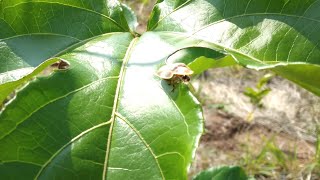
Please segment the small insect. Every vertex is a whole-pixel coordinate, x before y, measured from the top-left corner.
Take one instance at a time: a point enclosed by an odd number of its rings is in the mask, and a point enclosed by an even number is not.
[[[173,87],[172,91],[174,91],[176,85],[182,82],[185,83],[189,82],[190,80],[190,75],[192,75],[194,73],[188,66],[183,63],[175,63],[171,64],[167,64],[163,66],[157,71],[156,75],[161,78],[167,81],[169,85],[172,85]]]

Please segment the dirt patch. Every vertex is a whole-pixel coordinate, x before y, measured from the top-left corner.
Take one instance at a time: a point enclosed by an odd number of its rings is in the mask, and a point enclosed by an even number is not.
[[[250,127],[250,123],[246,122],[239,118],[233,116],[224,112],[206,110],[207,114],[206,113],[205,119],[214,119],[214,121],[205,121],[205,133],[202,137],[202,142],[218,141],[219,140],[223,141],[226,140],[233,138],[237,134],[246,129]]]
[[[255,110],[254,114],[253,121],[258,123],[278,132],[286,132],[286,133],[301,139],[314,142],[316,141],[316,124],[319,124],[320,120],[320,98],[292,83],[276,75],[267,86],[272,90],[263,100],[264,108]],[[247,97],[243,93],[246,87],[254,87],[255,85],[264,74],[269,73],[268,71],[257,71],[246,69],[238,66],[225,68],[215,69],[207,71],[208,77],[205,81],[196,80],[194,83],[199,90],[199,96],[206,106],[207,107],[214,106],[218,104],[221,104],[226,112],[242,119],[247,119],[248,116],[254,108]]]
[[[307,176],[306,167],[313,162],[315,155],[315,148],[314,144],[301,140],[282,132],[276,132],[260,124],[247,122],[241,118],[234,116],[220,110],[216,110],[211,108],[205,108],[205,125],[206,131],[202,138],[193,164],[190,170],[190,177],[203,170],[214,166],[229,165],[239,165],[245,168],[247,174],[255,175],[257,179],[278,179],[282,177],[286,179],[298,179]]]

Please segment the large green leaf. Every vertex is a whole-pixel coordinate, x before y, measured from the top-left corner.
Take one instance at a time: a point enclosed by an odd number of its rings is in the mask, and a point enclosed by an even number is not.
[[[0,161],[0,176],[5,179],[29,179],[33,178],[46,179],[71,179],[75,178],[88,179],[97,179],[103,176],[112,179],[184,179],[202,129],[202,113],[198,102],[188,90],[186,85],[182,85],[172,93],[172,86],[153,75],[168,53],[189,43],[176,44],[176,38],[163,37],[150,33],[140,38],[134,38],[128,33],[111,33],[96,38],[72,50],[60,57],[70,63],[69,69],[64,71],[57,71],[47,77],[38,77],[17,93],[15,98],[0,115]],[[160,52],[156,47],[161,43],[164,51]],[[151,54],[144,54],[147,48]]]
[[[62,0],[47,1],[5,0],[0,1],[0,47],[1,51],[0,56],[0,84],[11,82],[10,85],[5,87],[0,85],[0,102],[2,102],[9,92],[20,86],[23,81],[13,82],[32,72],[33,68],[49,58],[62,53],[72,46],[77,46],[84,43],[92,38],[105,33],[116,32],[125,32],[132,31],[127,24],[134,24],[136,19],[130,14],[130,10],[126,8],[116,1],[100,1],[92,0],[86,1],[70,0],[66,1]]]
[[[318,95],[320,90],[318,77],[320,76],[320,15],[319,17],[320,3],[318,0],[310,0],[306,1],[294,0],[185,0],[164,0],[159,2],[153,10],[148,29],[154,31],[180,32],[189,37],[198,38],[216,45],[220,50],[224,50],[230,54],[241,64],[249,68],[260,69],[264,69],[269,68],[273,69],[281,75],[293,81]],[[312,73],[306,73],[304,72],[312,69]]]
[[[112,32],[123,32],[130,31],[120,4],[115,1],[102,1],[90,0],[86,1],[70,0],[66,1],[62,0],[46,0],[42,1],[18,0],[2,0],[0,6],[0,25],[1,29],[0,33],[1,45],[0,73],[6,72],[20,68],[31,67],[37,66],[41,62],[48,58],[57,54],[73,44],[78,43],[92,37],[102,34]]]
[[[180,49],[198,44],[199,40],[189,39],[185,40],[183,36],[173,36],[160,33],[147,33],[138,39],[131,31],[127,23],[133,28],[135,19],[130,12],[114,0],[104,1],[100,0],[84,1],[69,0],[45,1],[9,1],[0,1],[1,16],[0,21],[1,36],[0,61],[1,82],[0,89],[1,99],[14,92],[13,96],[0,112],[0,179],[186,179],[187,171],[202,131],[202,112],[199,103],[189,91],[187,85],[181,84],[172,93],[172,86],[154,75],[169,54]],[[51,74],[43,76],[41,72],[55,62],[62,59],[70,64],[66,70],[55,70]]]

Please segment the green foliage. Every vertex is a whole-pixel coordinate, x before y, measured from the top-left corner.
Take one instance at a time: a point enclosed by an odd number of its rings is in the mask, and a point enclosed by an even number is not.
[[[319,164],[320,166],[320,135],[319,126],[318,128],[317,138],[316,145],[316,153],[315,157],[317,158],[315,158],[316,160]]]
[[[245,173],[242,168],[238,167],[234,167],[224,166],[222,167],[216,167],[205,170],[201,172],[192,179],[195,180],[224,180],[228,179],[241,180],[247,180],[249,179]],[[251,180],[253,180],[252,178]]]
[[[318,130],[316,144],[316,152],[314,157],[311,162],[312,163],[310,163],[306,166],[305,170],[308,174],[307,178],[311,179],[312,175],[314,175],[318,178],[320,178],[320,136],[319,127],[318,125],[317,130]]]
[[[315,165],[312,161],[310,162],[304,162],[303,164],[298,160],[297,156],[296,149],[291,147],[291,151],[289,148],[288,152],[283,151],[276,143],[275,137],[273,137],[268,139],[264,138],[261,140],[266,143],[257,146],[261,146],[261,149],[254,148],[252,149],[246,147],[246,154],[242,158],[241,165],[248,174],[257,178],[261,177],[266,178],[279,179],[285,176],[286,178],[291,179],[299,179],[308,176],[308,174],[312,174],[315,167]]]
[[[320,81],[317,80],[320,75],[320,48],[318,44],[320,40],[320,34],[315,29],[320,28],[320,23],[318,13],[320,6],[317,0],[306,1],[292,0],[283,1],[273,0],[261,0],[257,1],[247,0],[239,0],[235,2],[234,0],[198,0],[194,1],[184,0],[165,0],[156,5],[152,13],[148,26],[148,31],[166,32],[171,35],[173,31],[177,34],[188,34],[187,38],[200,38],[203,42],[199,46],[211,47],[232,55],[238,63],[249,68],[256,69],[270,69],[320,96]]]
[[[0,93],[4,98],[16,89],[16,96],[4,106],[0,116],[0,179],[124,179],[128,178],[139,179],[185,179],[191,159],[202,130],[202,115],[200,105],[185,85],[181,85],[175,93],[171,93],[171,87],[153,74],[171,51],[191,44],[177,43],[173,39],[163,40],[162,48],[165,52],[159,51],[159,40],[164,38],[156,34],[149,33],[138,39],[128,25],[135,21],[128,9],[114,1],[87,1],[81,4],[77,0],[61,2],[55,1],[42,2],[32,1],[25,2],[9,1],[1,1],[1,11],[2,17],[1,32],[0,75],[6,78],[0,86]],[[46,76],[40,76],[44,69],[49,68],[60,58],[71,64],[66,71],[55,71]],[[28,19],[10,19],[18,12],[23,13]],[[28,69],[22,79],[10,76],[16,72],[23,72]],[[150,54],[144,54],[147,48]],[[53,56],[60,57],[47,60]],[[23,11],[27,8],[33,11]]]
[[[227,56],[223,58],[222,59],[218,58],[220,60],[215,60],[212,58],[210,58],[202,56],[202,57],[197,58],[189,64],[188,65],[194,72],[195,75],[199,74],[203,72],[208,69],[213,68],[218,68],[235,65],[236,63],[232,57],[231,56]]]
[[[247,87],[244,92],[244,96],[245,95],[250,98],[250,102],[256,107],[261,108],[263,107],[263,103],[261,102],[264,97],[270,93],[271,89],[265,87],[268,82],[273,78],[273,75],[271,74],[267,74],[263,76],[256,85],[256,87],[255,88]]]
[[[305,1],[291,0],[287,1],[267,0],[254,1],[248,0],[240,0],[235,3],[233,0],[162,0],[157,3],[149,21],[148,31],[139,37],[135,32],[136,18],[129,8],[114,0],[42,0],[0,0],[0,108],[0,179],[186,179],[189,166],[203,129],[202,123],[203,119],[200,104],[189,90],[187,85],[180,84],[175,92],[171,92],[172,87],[154,75],[158,69],[172,53],[184,49],[191,50],[186,54],[191,57],[187,63],[199,73],[207,68],[232,65],[236,62],[249,68],[258,69],[271,69],[320,96],[319,66],[320,62],[319,33],[315,30],[320,27],[319,4],[316,0]],[[55,71],[43,77],[43,71],[61,58],[70,64],[69,69],[62,71]],[[206,56],[205,51],[209,49],[212,56]],[[175,57],[172,62],[185,61]]]

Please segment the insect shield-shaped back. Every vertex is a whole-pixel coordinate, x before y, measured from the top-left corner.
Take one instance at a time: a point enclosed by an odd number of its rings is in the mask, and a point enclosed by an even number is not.
[[[190,80],[190,75],[194,74],[193,73],[193,71],[183,63],[175,63],[171,64],[167,64],[163,66],[157,71],[156,75],[165,80],[168,81],[169,85],[172,85],[173,87],[172,91],[174,91],[175,85],[180,83],[183,82],[189,82]]]
[[[182,76],[189,76],[193,74],[193,71],[183,63],[174,63],[172,64],[167,64],[163,66],[158,70],[156,74],[161,78],[164,79],[168,80],[173,78],[175,75]]]

